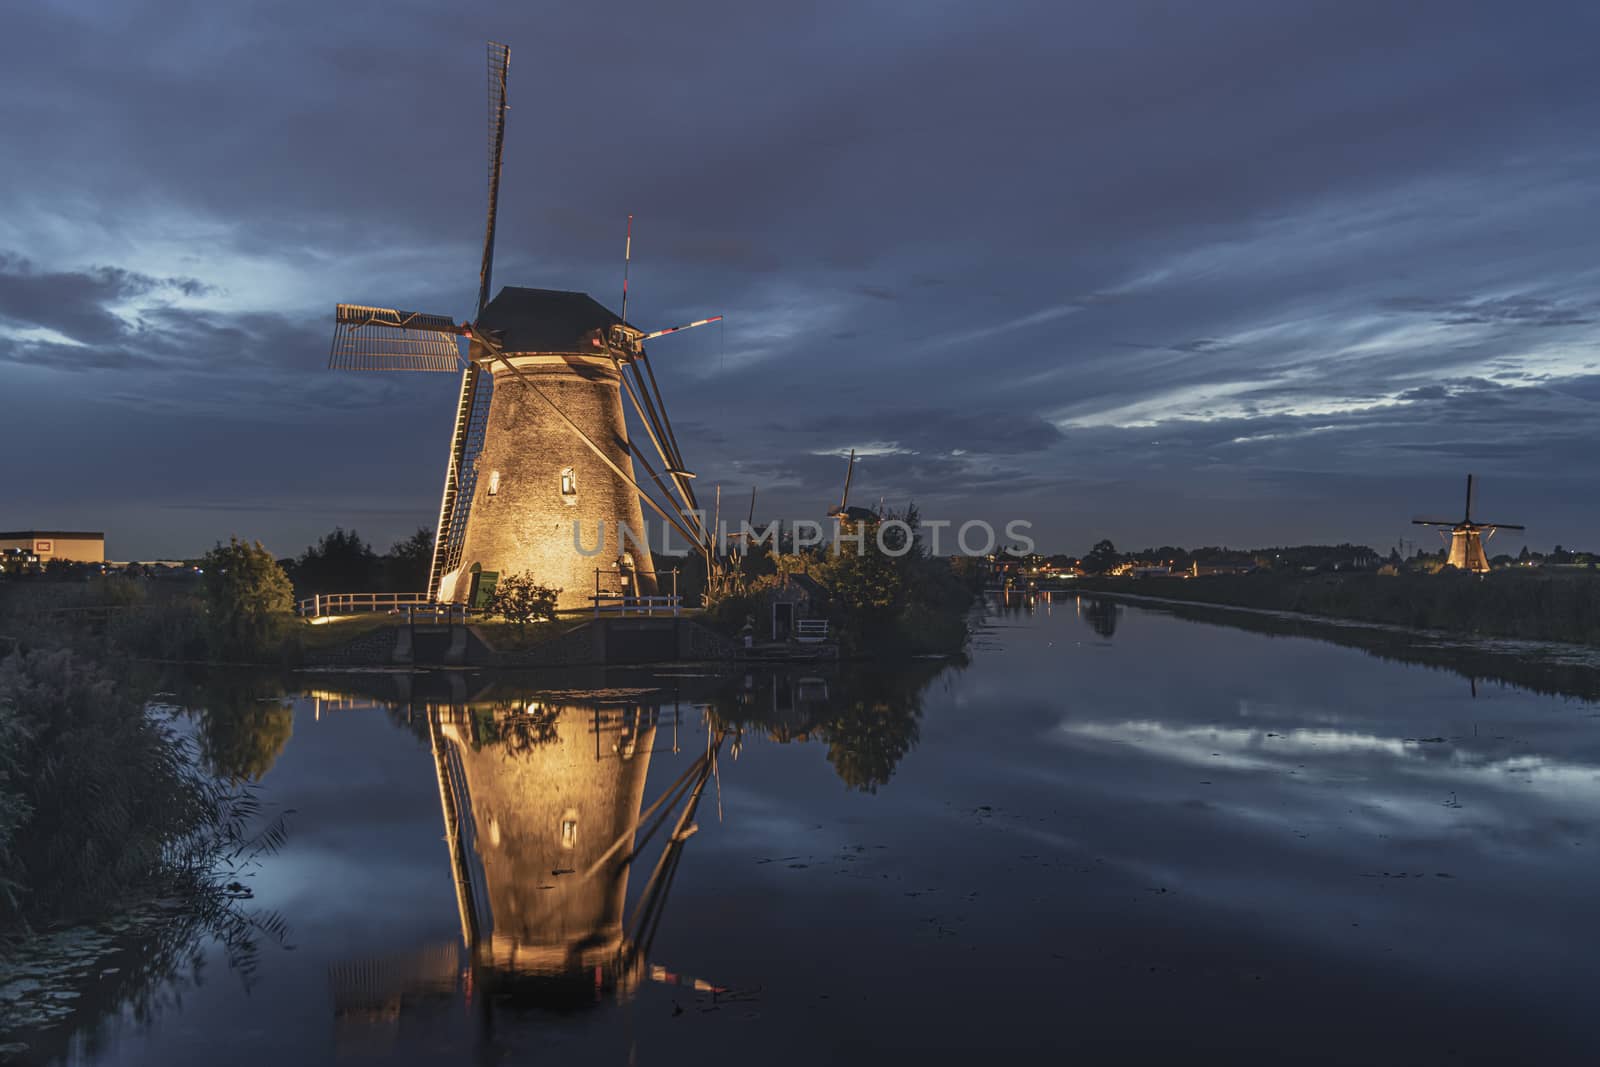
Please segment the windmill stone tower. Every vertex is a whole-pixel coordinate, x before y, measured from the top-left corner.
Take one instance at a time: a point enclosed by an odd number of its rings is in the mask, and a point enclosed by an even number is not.
[[[630,595],[656,595],[656,582],[649,552],[640,546],[648,539],[624,421],[620,369],[606,342],[621,320],[584,293],[506,286],[486,307],[478,325],[498,337],[499,358],[492,362],[494,381],[481,450],[476,456],[473,495],[457,568],[441,578],[439,600],[467,603],[486,576],[530,572],[543,583],[560,588],[559,609],[589,607],[598,568]],[[573,548],[580,534],[583,550],[600,549],[590,557]],[[552,402],[566,418],[552,417]],[[582,440],[597,444],[604,458]]]

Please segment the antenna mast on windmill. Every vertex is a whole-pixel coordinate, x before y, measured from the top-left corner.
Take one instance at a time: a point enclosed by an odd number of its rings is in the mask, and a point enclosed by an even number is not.
[[[650,333],[635,328],[584,293],[507,286],[490,299],[507,107],[508,46],[488,44],[488,204],[475,317],[460,325],[448,316],[353,304],[338,304],[329,367],[346,370],[462,372],[427,593],[431,601],[479,603],[501,574],[525,572],[562,590],[558,608],[588,607],[597,569],[613,571],[625,594],[653,595],[657,589],[641,503],[670,525],[713,564],[712,536],[705,526],[643,342],[718,320],[721,316]],[[660,470],[630,440],[620,399],[626,391],[657,453]],[[586,551],[601,534],[598,550],[585,555],[576,545],[580,531]],[[654,493],[635,479],[635,465],[642,468]],[[459,343],[462,336],[470,342],[463,368]],[[631,550],[621,526],[633,532]]]
[[[1451,537],[1447,565],[1474,573],[1486,573],[1490,568],[1482,543],[1500,529],[1525,530],[1524,526],[1515,524],[1478,522],[1472,519],[1475,485],[1474,476],[1470,473],[1467,477],[1466,501],[1463,517],[1460,521],[1413,519],[1413,524],[1449,528]]]

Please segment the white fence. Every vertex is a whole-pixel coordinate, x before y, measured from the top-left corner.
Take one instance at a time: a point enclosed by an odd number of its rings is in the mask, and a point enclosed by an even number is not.
[[[829,632],[829,622],[825,619],[818,619],[809,618],[797,620],[796,625],[796,641],[803,643],[819,643],[827,640]]]
[[[318,619],[361,614],[381,613],[405,616],[410,619],[464,618],[473,613],[464,604],[432,603],[424,593],[337,593],[320,595],[298,601],[295,612],[303,618]],[[591,597],[594,615],[608,614],[654,616],[679,616],[682,611],[681,597],[677,595],[647,596],[630,596],[602,593]]]
[[[628,596],[602,593],[591,597],[594,615],[608,614],[652,616],[657,615],[681,615],[681,597],[676,595],[656,596]]]
[[[337,593],[319,595],[297,602],[296,613],[304,618],[320,618],[342,615],[373,613],[405,614],[409,610],[433,606],[425,593]]]

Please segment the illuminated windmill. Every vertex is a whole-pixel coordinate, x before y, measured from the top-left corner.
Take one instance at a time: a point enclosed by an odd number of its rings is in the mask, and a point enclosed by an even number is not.
[[[1474,494],[1474,475],[1468,474],[1467,479],[1466,504],[1463,517],[1460,521],[1415,519],[1413,524],[1451,528],[1451,541],[1447,565],[1475,573],[1485,573],[1490,569],[1482,543],[1500,529],[1525,530],[1524,526],[1515,524],[1475,522],[1471,517]]]
[[[720,995],[729,991],[651,961],[653,946],[687,842],[697,832],[696,813],[716,770],[726,731],[708,734],[704,750],[647,806],[643,800],[653,754],[677,752],[677,709],[668,742],[660,707],[589,703],[556,705],[521,694],[510,700],[479,699],[422,707],[434,763],[461,934],[460,944],[429,944],[409,953],[341,961],[328,969],[340,1044],[352,1051],[388,1051],[400,1037],[402,1016],[426,1013],[428,1002],[459,995],[478,1002],[480,1023],[492,1025],[496,1002],[561,1010],[633,996],[645,980]],[[627,905],[629,876],[662,832],[666,836],[631,909]]]
[[[488,47],[489,89],[488,207],[475,318],[459,325],[450,316],[340,303],[328,366],[340,370],[453,372],[462,368],[460,338],[468,338],[427,592],[440,602],[479,602],[501,574],[530,571],[542,582],[563,589],[558,608],[587,607],[597,568],[612,571],[624,594],[654,595],[656,586],[641,502],[703,554],[714,577],[718,570],[711,543],[643,341],[720,320],[721,316],[649,333],[625,323],[627,286],[624,274],[622,317],[583,293],[507,286],[490,300],[497,208],[506,120],[509,47],[492,42]],[[658,461],[647,461],[629,437],[621,397],[625,392],[642,423]],[[602,525],[605,542],[589,556],[575,548],[575,524],[580,524],[585,551],[594,547]],[[646,475],[655,495],[636,480],[636,465]],[[631,215],[626,250],[631,259]],[[635,538],[624,544],[623,525]]]

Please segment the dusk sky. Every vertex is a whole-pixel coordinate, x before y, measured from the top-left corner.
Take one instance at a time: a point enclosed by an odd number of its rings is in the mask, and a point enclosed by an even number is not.
[[[1465,474],[1480,475],[1479,517],[1527,524],[1530,546],[1599,546],[1594,470],[1600,400],[1600,8],[1588,3],[848,3],[829,4],[223,3],[28,0],[8,5],[0,41],[0,364],[1,529],[104,529],[110,559],[185,557],[235,533],[291,555],[338,523],[382,547],[435,519],[456,393],[449,375],[356,375],[325,370],[336,301],[472,316],[485,201],[484,40],[511,45],[510,101],[495,283],[585,290],[614,308],[620,298],[624,218],[636,214],[629,319],[649,329],[722,313],[726,323],[652,343],[652,357],[689,465],[741,503],[759,486],[758,517],[819,518],[837,499],[848,449],[861,452],[852,503],[917,503],[926,518],[1030,519],[1041,550],[1083,552],[1094,542],[1260,545],[1355,540],[1386,550],[1402,536],[1439,546],[1411,517],[1459,514]],[[1508,532],[1489,551],[1517,551],[1521,535]]]

